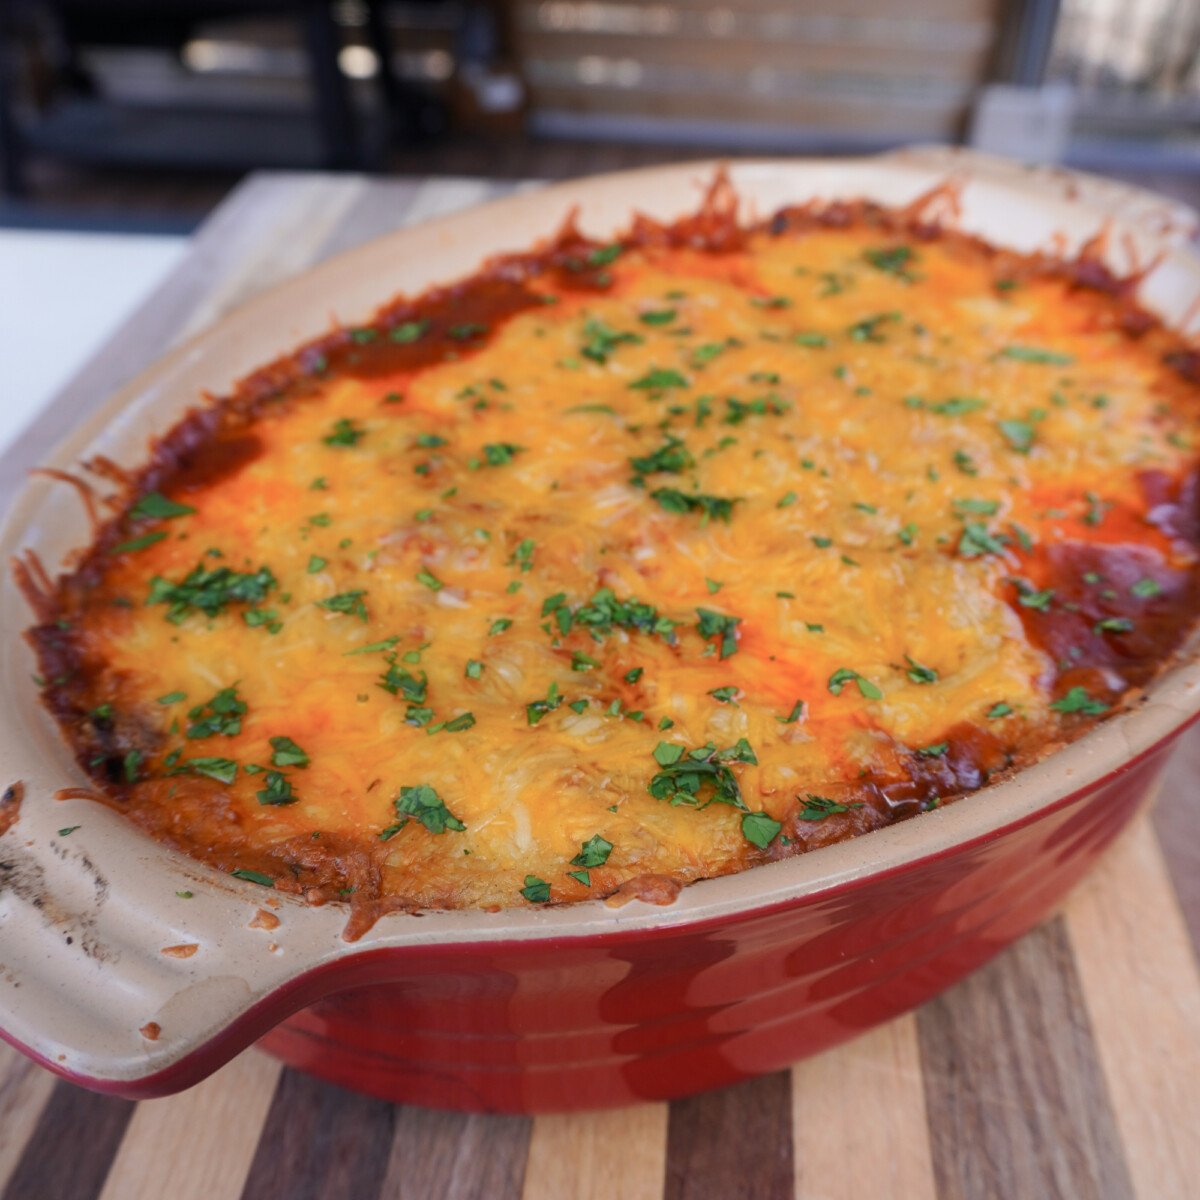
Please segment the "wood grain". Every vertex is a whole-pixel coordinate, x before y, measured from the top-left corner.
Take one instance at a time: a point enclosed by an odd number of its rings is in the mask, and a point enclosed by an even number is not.
[[[532,1121],[527,1117],[466,1114],[406,1107],[397,1111],[395,1134],[378,1200],[431,1200],[436,1197],[490,1200],[520,1200],[529,1146]],[[370,1192],[354,1200],[370,1200]]]
[[[281,1074],[242,1193],[244,1200],[369,1200],[377,1198],[388,1161],[394,1131],[395,1109],[388,1103],[337,1088],[287,1068]]]
[[[1154,825],[1170,875],[1170,881],[1190,935],[1194,954],[1200,958],[1200,808],[1200,727],[1196,727],[1184,738],[1165,774],[1159,797],[1153,811]]]
[[[560,1200],[563,1196],[575,1200],[662,1200],[667,1139],[668,1105],[646,1104],[594,1113],[539,1116],[534,1122],[521,1200]]]
[[[56,1083],[25,1146],[3,1193],[3,1200],[96,1200],[135,1108],[134,1102],[94,1094],[62,1081]]]
[[[939,1200],[1008,1200],[1012,1197],[1037,1197],[1041,1200],[1129,1200],[1133,1192],[1064,924],[1058,918],[1025,937],[997,959],[918,1011],[918,1024],[933,1161]]]
[[[931,1157],[916,1019],[909,1014],[792,1068],[792,1125],[796,1200],[859,1200],[864,1197],[902,1197],[906,1200],[936,1200],[937,1194]]]
[[[668,1126],[665,1200],[786,1200],[793,1196],[794,1182],[791,1129],[791,1076],[786,1070],[731,1087],[672,1102]]]
[[[1073,897],[1066,916],[1085,1005],[1098,1041],[1098,1053],[1108,1083],[1121,1142],[1129,1149],[1130,1171],[1139,1200],[1194,1196],[1200,1191],[1200,975],[1152,826],[1144,820],[1131,829]]]
[[[252,1049],[182,1096],[138,1103],[101,1194],[101,1200],[212,1200],[237,1200],[242,1191],[281,1072],[279,1063]]]
[[[4,1043],[0,1041],[0,1191],[2,1191],[17,1165],[25,1145],[32,1135],[38,1121],[55,1088],[55,1077]]]

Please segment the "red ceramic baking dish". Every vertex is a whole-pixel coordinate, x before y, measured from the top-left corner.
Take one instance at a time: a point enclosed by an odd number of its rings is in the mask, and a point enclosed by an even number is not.
[[[0,601],[0,788],[9,788],[0,846],[0,1031],[8,1041],[70,1081],[128,1097],[153,1097],[191,1086],[255,1040],[299,1069],[392,1100],[466,1109],[541,1113],[674,1097],[777,1069],[919,1004],[981,964],[1034,925],[1082,875],[1151,796],[1175,738],[1200,712],[1200,665],[1193,650],[1132,708],[1020,775],[913,820],[799,857],[686,887],[672,905],[584,903],[563,908],[392,914],[356,943],[342,940],[345,913],[273,896],[155,844],[110,809],[83,798],[55,797],[85,782],[30,681],[34,661],[21,636],[32,616],[7,576]],[[46,465],[63,469],[98,454],[132,465],[204,390],[220,394],[255,366],[327,329],[331,311],[353,320],[390,296],[467,275],[488,254],[524,248],[555,230],[574,205],[586,232],[602,237],[625,225],[634,207],[664,220],[694,209],[714,166],[693,164],[602,177],[534,191],[388,236],[260,296],[141,375],[61,445]],[[902,206],[948,178],[957,181],[945,217],[1003,247],[1069,254],[1104,228],[1107,263],[1116,273],[1142,272],[1138,299],[1184,333],[1200,312],[1200,258],[1187,244],[1196,216],[1168,201],[1091,178],[942,151],[912,151],[868,160],[746,162],[730,170],[747,208],[762,215],[798,201],[861,198]],[[10,509],[0,540],[5,559],[31,548],[52,569],[89,537],[84,514],[69,491],[38,477]]]

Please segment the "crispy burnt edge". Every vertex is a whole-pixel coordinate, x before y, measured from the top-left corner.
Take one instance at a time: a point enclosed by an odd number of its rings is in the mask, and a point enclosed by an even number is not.
[[[636,213],[626,234],[600,243],[581,234],[573,211],[555,236],[529,252],[492,257],[467,279],[384,303],[367,323],[338,327],[244,377],[227,397],[205,397],[205,407],[189,409],[170,431],[151,445],[148,463],[133,474],[104,459],[91,460],[84,468],[116,485],[104,504],[111,515],[95,528],[92,542],[53,580],[32,551],[12,563],[15,580],[38,620],[24,635],[35,652],[44,681],[41,699],[60,727],[81,768],[101,789],[92,795],[122,812],[132,788],[116,768],[130,750],[154,751],[157,732],[92,719],[91,681],[70,628],[63,628],[66,598],[73,588],[85,588],[104,574],[110,549],[130,533],[129,509],[140,497],[184,479],[203,451],[221,443],[238,450],[229,456],[234,471],[253,457],[253,426],[274,408],[314,395],[325,372],[368,376],[384,370],[421,369],[454,353],[461,358],[483,350],[502,321],[543,301],[533,284],[556,290],[605,292],[607,273],[593,255],[608,246],[644,250],[686,248],[717,254],[739,252],[753,235],[792,236],[814,229],[866,225],[883,236],[958,243],[992,262],[1013,280],[1063,278],[1073,287],[1106,294],[1116,303],[1119,329],[1135,340],[1156,329],[1174,343],[1162,359],[1190,383],[1200,384],[1200,348],[1174,333],[1138,303],[1136,288],[1157,263],[1120,277],[1103,262],[1108,233],[1098,233],[1071,259],[1003,250],[956,228],[959,184],[941,183],[899,210],[864,201],[814,201],[781,209],[767,220],[739,224],[739,199],[726,172],[717,172],[696,212],[666,224]],[[784,825],[790,841],[775,840],[766,851],[747,846],[741,859],[729,864],[723,875],[849,838],[920,813],[931,795],[941,804],[1013,776],[1139,700],[1144,687],[1129,687],[1104,716],[1075,716],[1061,735],[1018,760],[991,731],[967,721],[946,733],[952,748],[942,760],[927,760],[910,751],[900,755],[907,777],[849,782],[839,799],[862,795],[872,802],[812,825],[798,820],[799,803]],[[349,838],[291,839],[268,852],[222,855],[196,846],[159,824],[152,835],[222,870],[253,870],[274,876],[277,890],[298,894],[314,905],[350,896],[346,940],[356,940],[387,912],[427,909],[402,896],[381,896],[381,849]],[[366,327],[385,334],[405,323],[429,319],[431,312],[441,321],[440,336],[405,355],[391,348],[385,364],[377,363],[379,341],[363,346],[353,334]],[[448,344],[447,318],[488,288],[504,297],[485,335]],[[652,874],[627,880],[593,898],[670,904],[687,882]],[[887,798],[887,787],[897,783],[915,793],[898,804]],[[1157,667],[1160,675],[1177,662],[1183,635]]]

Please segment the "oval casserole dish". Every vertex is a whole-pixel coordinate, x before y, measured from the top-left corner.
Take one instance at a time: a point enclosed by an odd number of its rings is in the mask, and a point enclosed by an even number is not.
[[[559,909],[392,914],[353,945],[340,940],[345,913],[280,899],[263,922],[263,892],[154,844],[113,813],[85,800],[52,801],[57,790],[85,783],[30,682],[31,658],[20,637],[29,612],[5,578],[0,785],[21,784],[23,810],[0,842],[0,917],[4,930],[0,1033],[47,1066],[83,1085],[134,1097],[160,1095],[195,1083],[257,1037],[289,1062],[336,1082],[399,1101],[488,1110],[553,1111],[673,1097],[778,1068],[919,1003],[973,969],[1034,924],[1065,893],[1150,795],[1175,737],[1200,711],[1200,670],[1194,655],[1161,678],[1140,702],[1042,763],[947,807],[814,853],[687,886],[672,906],[587,902]],[[352,321],[397,291],[411,294],[470,273],[489,254],[520,249],[553,232],[574,204],[585,232],[601,237],[625,226],[634,207],[663,220],[694,210],[713,164],[688,164],[561,184],[402,231],[331,261],[248,304],[132,382],[61,446],[47,465],[64,470],[99,453],[125,465],[142,460],[147,437],[164,433],[204,390],[220,394],[261,362],[327,330],[330,312]],[[743,163],[730,170],[735,190],[759,216],[804,201],[866,198],[896,208],[952,176],[962,197],[957,227],[1014,250],[1071,253],[1110,221],[1106,265],[1124,275],[1163,255],[1139,286],[1138,300],[1179,330],[1200,295],[1200,260],[1184,247],[1193,215],[1153,196],[1067,173],[1024,170],[973,155],[917,151],[870,160]],[[32,548],[52,570],[89,535],[75,498],[39,479],[12,506],[1,540],[8,557]],[[184,943],[199,948],[186,959],[161,953]],[[85,825],[67,841],[57,829]]]

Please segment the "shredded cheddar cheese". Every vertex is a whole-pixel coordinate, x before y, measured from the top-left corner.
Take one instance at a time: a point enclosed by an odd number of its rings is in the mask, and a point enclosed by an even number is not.
[[[74,573],[60,581],[36,638],[48,679],[69,659],[73,676],[50,683],[49,701],[113,802],[160,836],[258,883],[385,907],[502,906],[604,897],[623,887],[665,889],[820,845],[942,803],[1042,756],[1118,706],[1168,660],[1195,612],[1197,387],[1168,361],[1180,346],[1159,326],[1131,330],[1122,296],[1077,286],[1069,273],[865,210],[852,221],[783,220],[716,249],[661,235],[608,246],[562,245],[487,311],[487,278],[344,335],[269,396],[238,407],[138,483],[124,510]]]

